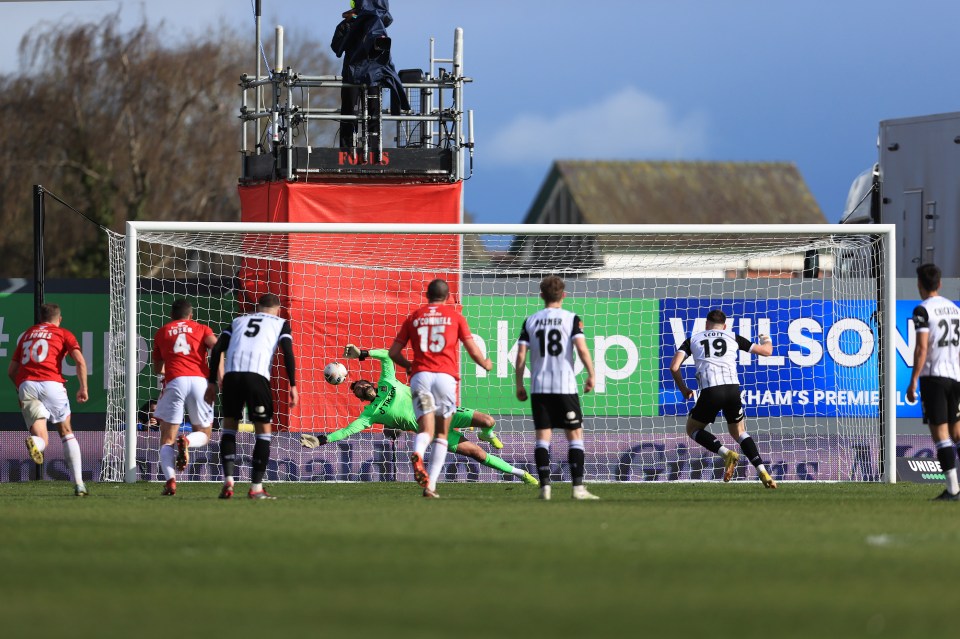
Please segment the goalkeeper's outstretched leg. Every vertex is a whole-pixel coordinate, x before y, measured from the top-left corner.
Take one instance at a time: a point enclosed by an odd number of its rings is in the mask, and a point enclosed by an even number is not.
[[[507,474],[511,474],[519,478],[528,485],[539,486],[539,482],[536,477],[524,470],[515,467],[496,455],[488,453],[475,443],[466,440],[462,440],[456,443],[455,448],[451,448],[452,452],[471,458],[488,467]]]
[[[471,420],[471,427],[478,429],[479,431],[478,439],[489,443],[493,448],[498,450],[503,448],[502,442],[494,432],[496,422],[493,417],[479,411],[474,411]]]

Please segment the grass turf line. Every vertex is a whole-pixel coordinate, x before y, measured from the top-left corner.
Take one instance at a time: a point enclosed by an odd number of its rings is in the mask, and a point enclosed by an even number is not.
[[[272,502],[247,501],[243,484],[233,501],[218,501],[216,484],[181,484],[175,498],[160,497],[161,484],[92,484],[90,498],[74,499],[71,485],[61,482],[0,483],[0,565],[4,586],[0,604],[0,627],[5,637],[70,636],[289,636],[301,633],[327,637],[533,636],[792,637],[901,637],[953,630],[955,621],[949,601],[960,533],[960,503],[930,503],[939,485],[786,484],[771,492],[755,484],[697,484],[591,485],[600,502],[573,502],[567,485],[555,485],[552,502],[538,502],[535,489],[519,485],[442,484],[442,500],[423,500],[415,484],[275,484],[269,490],[280,498]]]

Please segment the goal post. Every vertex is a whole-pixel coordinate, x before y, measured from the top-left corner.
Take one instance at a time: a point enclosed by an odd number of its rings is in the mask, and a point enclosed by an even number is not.
[[[460,404],[493,416],[505,448],[494,452],[515,467],[533,468],[530,410],[513,395],[515,344],[522,319],[539,308],[539,279],[552,273],[567,283],[564,307],[580,314],[597,369],[597,390],[583,397],[588,477],[595,481],[704,480],[717,477],[723,465],[685,436],[684,423],[692,404],[679,395],[668,368],[677,346],[717,307],[728,315],[728,328],[754,341],[761,332],[772,336],[775,351],[769,358],[741,352],[739,365],[748,429],[778,480],[895,481],[896,431],[894,225],[476,225],[128,222],[126,235],[111,234],[111,349],[107,425],[102,476],[107,480],[156,479],[157,433],[137,429],[137,412],[158,393],[148,360],[154,332],[166,321],[171,300],[184,296],[194,304],[195,317],[219,334],[234,316],[251,311],[260,293],[278,293],[293,327],[301,405],[289,411],[284,383],[274,383],[278,431],[268,478],[275,481],[408,480],[411,438],[376,428],[314,450],[299,446],[300,433],[328,433],[349,424],[365,407],[347,388],[359,377],[375,382],[380,371],[376,361],[343,361],[342,346],[350,342],[365,348],[389,348],[403,318],[422,303],[425,284],[436,276],[446,279],[480,346],[495,363],[489,375],[461,355]],[[450,455],[445,473],[448,479],[494,481],[505,477],[472,460]],[[187,479],[217,481],[217,430],[213,441],[187,470]],[[331,361],[345,362],[349,371],[346,383],[335,387],[323,381],[322,368]],[[710,429],[728,446],[734,446],[721,415]],[[755,480],[752,466],[738,468],[738,479]],[[681,370],[691,388],[697,388],[689,362]],[[563,437],[559,437],[554,460],[565,460]],[[565,463],[558,463],[557,478],[568,476]]]

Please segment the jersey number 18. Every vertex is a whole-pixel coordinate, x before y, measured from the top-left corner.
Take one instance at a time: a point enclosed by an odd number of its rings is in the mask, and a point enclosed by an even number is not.
[[[563,352],[562,335],[560,331],[556,329],[552,329],[547,332],[542,329],[535,332],[539,345],[541,358],[546,354],[553,356],[558,356]]]

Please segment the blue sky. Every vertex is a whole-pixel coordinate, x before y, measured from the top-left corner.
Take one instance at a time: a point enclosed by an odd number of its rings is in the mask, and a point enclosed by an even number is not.
[[[393,1],[394,60],[399,68],[426,67],[429,37],[436,37],[438,56],[449,57],[454,27],[465,29],[465,73],[475,80],[466,90],[467,107],[476,110],[475,176],[465,185],[466,205],[478,222],[521,222],[553,159],[607,159],[747,161],[790,161],[797,165],[829,221],[838,221],[853,177],[876,162],[876,142],[879,120],[960,110],[960,88],[953,65],[959,54],[960,3],[943,0],[806,0],[797,3],[778,0],[613,0],[606,2],[555,0],[540,3],[502,0]],[[0,72],[16,69],[16,44],[27,29],[41,21],[99,17],[121,6],[131,25],[144,10],[151,20],[164,20],[179,33],[224,19],[254,33],[250,0],[114,0],[86,2],[0,2]],[[296,34],[307,32],[327,42],[348,1],[263,0],[265,35],[278,23],[286,26],[288,51],[296,47]]]

